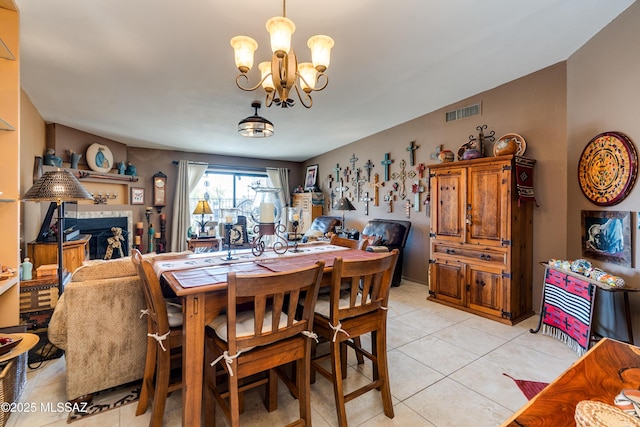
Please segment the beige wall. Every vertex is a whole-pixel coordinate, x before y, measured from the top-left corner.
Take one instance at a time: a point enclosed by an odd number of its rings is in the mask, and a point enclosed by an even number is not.
[[[341,167],[349,165],[348,160],[353,153],[359,158],[356,167],[361,167],[369,158],[375,165],[374,170],[383,180],[383,169],[380,163],[387,151],[394,161],[390,171],[400,173],[399,164],[402,159],[409,163],[407,148],[412,140],[421,147],[416,151],[416,163],[434,163],[430,156],[440,144],[456,153],[461,145],[472,135],[477,136],[476,126],[485,124],[489,127],[485,133],[494,131],[497,137],[513,132],[522,135],[527,143],[526,156],[537,160],[534,177],[536,196],[539,206],[534,209],[534,262],[566,255],[566,234],[565,219],[567,207],[565,197],[557,197],[566,193],[566,154],[564,148],[566,137],[566,63],[560,63],[395,127],[310,160],[309,164],[319,163],[319,176],[323,178],[339,163]],[[410,211],[412,228],[406,248],[403,273],[406,278],[426,284],[429,255],[429,217],[423,209],[419,212]],[[369,217],[364,216],[363,202],[355,202],[358,211],[347,213],[347,226],[362,229],[369,218],[386,218],[405,219],[405,210],[400,199],[394,202],[393,213],[387,213],[381,199],[380,207],[369,207]],[[482,115],[445,123],[445,112],[478,102],[482,103]],[[536,264],[533,283],[534,309],[539,307],[544,269]],[[391,180],[383,187],[387,191],[396,180]],[[486,151],[491,153],[492,144]],[[408,196],[413,202],[413,194]]]
[[[640,39],[640,3],[636,2],[567,60],[568,88],[567,92],[568,116],[568,139],[567,144],[568,166],[568,210],[566,218],[568,257],[573,259],[582,257],[580,224],[582,210],[597,210],[630,211],[632,215],[632,248],[635,268],[626,268],[615,264],[592,260],[593,264],[605,270],[621,276],[636,287],[640,287],[640,269],[637,238],[637,213],[640,209],[640,187],[637,183],[628,197],[617,205],[605,208],[596,206],[586,199],[582,193],[577,178],[578,161],[585,146],[597,134],[607,131],[619,131],[625,133],[635,144],[637,150],[640,142],[640,108],[638,104],[640,97],[640,51],[637,44]],[[636,343],[640,334],[640,295],[631,294],[631,305]]]

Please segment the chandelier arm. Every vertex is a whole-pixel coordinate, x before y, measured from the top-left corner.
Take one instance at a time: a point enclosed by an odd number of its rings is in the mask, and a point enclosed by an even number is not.
[[[327,87],[329,79],[327,75],[324,73],[318,73],[316,80],[316,83],[320,82],[321,78],[322,78],[324,84],[319,87],[314,87],[313,91],[321,91]]]
[[[304,93],[304,97],[303,97],[299,88],[298,89],[298,84],[295,84],[294,86],[299,99],[302,105],[307,108],[311,108],[313,103],[312,97],[309,94],[304,91],[301,91]]]
[[[242,90],[247,91],[253,91],[259,88],[266,79],[271,76],[271,72],[263,77],[255,86],[251,87],[246,87],[242,86],[240,81],[242,77],[248,83],[249,80],[247,75],[244,73],[240,73],[236,78],[236,83],[238,87]]]
[[[272,92],[266,92],[265,103],[265,107],[269,107],[272,105],[274,98],[275,91],[270,91]]]

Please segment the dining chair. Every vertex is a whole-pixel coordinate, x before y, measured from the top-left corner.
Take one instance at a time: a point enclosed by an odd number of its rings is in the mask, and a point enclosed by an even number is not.
[[[162,292],[158,277],[149,261],[143,258],[139,250],[133,248],[132,259],[142,283],[147,308],[143,310],[141,315],[147,315],[147,349],[145,366],[141,390],[136,412],[136,416],[144,414],[148,407],[149,398],[152,398],[152,413],[149,426],[161,426],[163,418],[167,395],[172,391],[180,390],[182,386],[180,378],[182,339],[182,312],[180,306],[166,301]]]
[[[333,383],[336,408],[339,426],[343,427],[347,426],[345,404],[368,391],[376,389],[380,391],[385,415],[390,418],[394,417],[389,381],[386,347],[386,331],[388,300],[393,273],[398,257],[398,250],[394,249],[377,259],[345,261],[340,257],[335,259],[332,270],[330,295],[319,297],[316,303],[313,328],[318,335],[328,340],[330,349],[329,353],[314,358],[311,363],[313,371],[319,373]],[[346,376],[347,360],[345,343],[373,363],[373,381],[357,389],[345,394],[343,380]],[[371,352],[364,349],[355,338],[371,332]],[[351,281],[351,288],[347,291],[343,290],[345,281]],[[320,363],[330,358],[330,364],[328,370]]]
[[[233,427],[239,426],[240,406],[240,392],[265,384],[267,389],[265,405],[270,412],[277,409],[277,377],[281,377],[294,396],[298,398],[300,418],[290,425],[300,425],[311,426],[310,391],[310,368],[313,312],[324,268],[324,261],[318,261],[315,265],[290,271],[255,275],[238,275],[234,272],[228,273],[227,286],[227,312],[219,316],[206,327],[205,358],[204,425],[214,425],[216,402]],[[295,362],[295,380],[289,380],[286,374],[277,368]],[[222,363],[226,379],[221,388],[215,368],[218,363]],[[261,378],[251,384],[239,382],[262,372],[268,372],[267,379]],[[249,310],[238,311],[238,307],[253,307]],[[295,310],[303,303],[304,310]]]
[[[357,240],[340,237],[337,234],[332,235],[330,240],[330,244],[345,247],[351,248],[352,249],[365,250],[368,245],[368,240]]]

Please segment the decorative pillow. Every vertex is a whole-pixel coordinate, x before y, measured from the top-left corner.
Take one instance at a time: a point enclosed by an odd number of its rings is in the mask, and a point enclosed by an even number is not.
[[[362,234],[361,236],[361,240],[367,240],[368,242],[368,246],[378,246],[382,244],[382,237],[380,236],[372,235],[370,236]]]
[[[231,228],[230,233],[230,243],[234,245],[239,245],[244,244],[244,239],[243,226],[241,225],[236,224]]]
[[[323,236],[323,235],[322,231],[313,229],[308,229],[303,236],[302,241],[305,242],[310,241],[314,241]]]

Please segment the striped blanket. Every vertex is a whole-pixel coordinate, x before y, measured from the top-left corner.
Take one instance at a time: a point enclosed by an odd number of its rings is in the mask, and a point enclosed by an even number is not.
[[[542,333],[562,340],[580,355],[587,351],[590,343],[591,327],[591,321],[595,296],[595,286],[588,282],[553,269],[547,269],[543,293],[542,323]]]

